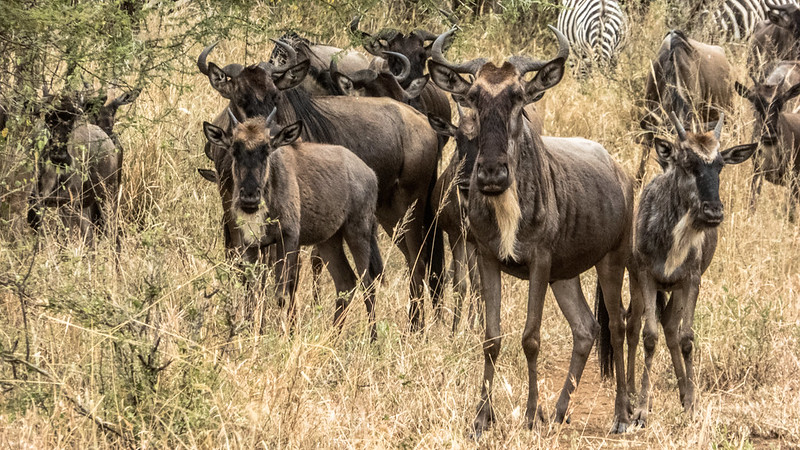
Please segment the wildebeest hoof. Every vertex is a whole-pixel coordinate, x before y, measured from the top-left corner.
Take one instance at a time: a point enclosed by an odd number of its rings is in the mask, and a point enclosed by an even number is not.
[[[491,406],[486,405],[479,409],[478,415],[473,424],[471,438],[476,441],[479,440],[484,430],[488,429],[496,420],[494,412]]]
[[[613,434],[618,434],[625,433],[628,429],[629,424],[620,422],[616,420],[612,427],[610,433]]]
[[[646,427],[646,423],[647,421],[648,415],[647,411],[643,409],[639,409],[634,413],[633,417],[632,424],[637,427],[642,428]]]

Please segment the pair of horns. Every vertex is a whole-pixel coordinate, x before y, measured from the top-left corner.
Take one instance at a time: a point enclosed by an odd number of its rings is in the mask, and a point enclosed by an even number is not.
[[[674,111],[671,111],[669,115],[674,127],[675,127],[678,136],[680,141],[686,140],[687,134],[683,124],[677,117]],[[714,131],[714,135],[717,140],[719,140],[721,136],[722,127],[724,122],[724,113],[720,113],[719,118],[715,127]]]
[[[297,52],[293,47],[284,41],[271,39],[274,43],[282,48],[288,55],[287,60],[283,65],[271,68],[275,72],[282,72],[288,69],[296,63],[297,59]],[[219,42],[216,42],[204,48],[197,60],[197,66],[200,72],[205,75],[209,75],[207,57]],[[243,65],[234,63],[226,66],[222,69],[228,76],[233,77],[239,74],[243,69]],[[268,63],[261,62],[257,65],[261,66]]]
[[[458,64],[453,63],[445,59],[442,53],[445,40],[459,29],[455,26],[438,37],[432,46],[431,57],[435,62],[443,65],[458,73],[469,73],[474,75],[480,67],[481,67],[487,62],[487,58],[478,58]],[[553,33],[555,34],[559,44],[559,48],[555,57],[551,60],[539,60],[531,58],[527,56],[513,56],[507,61],[515,66],[520,73],[524,75],[529,72],[539,70],[553,60],[560,58],[566,59],[569,54],[569,43],[565,35],[553,26],[548,26]]]
[[[230,107],[228,107],[227,110],[231,123],[231,129],[241,124],[235,116]],[[274,122],[277,110],[275,106],[269,115],[266,120],[266,128],[270,128]]]

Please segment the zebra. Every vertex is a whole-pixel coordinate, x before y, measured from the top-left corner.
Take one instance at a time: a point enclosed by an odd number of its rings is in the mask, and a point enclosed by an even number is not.
[[[720,31],[721,36],[727,41],[733,40],[738,41],[749,37],[758,23],[765,20],[770,5],[798,4],[798,0],[723,0],[706,2],[705,8],[714,8],[710,11],[706,9],[705,13],[712,13],[714,28]],[[701,14],[696,17],[704,16]]]
[[[557,23],[557,27],[568,39],[574,52],[578,58],[577,66],[579,79],[590,73],[594,64],[604,67],[614,68],[617,62],[618,54],[625,45],[628,29],[628,20],[627,15],[616,0],[563,0]]]

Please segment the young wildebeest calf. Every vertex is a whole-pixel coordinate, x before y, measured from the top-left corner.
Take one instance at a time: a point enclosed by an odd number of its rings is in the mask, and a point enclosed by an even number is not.
[[[751,187],[751,208],[754,204],[761,188],[761,174],[768,181],[777,185],[790,186],[790,201],[788,209],[790,220],[794,221],[794,208],[796,203],[800,202],[800,184],[797,179],[800,174],[800,159],[798,155],[800,148],[800,114],[784,112],[787,102],[800,95],[800,83],[794,85],[782,93],[776,92],[776,86],[764,84],[756,84],[753,89],[749,89],[737,81],[735,85],[737,93],[746,99],[753,105],[756,122],[753,138],[760,142],[762,148],[754,162],[754,175]]]
[[[357,279],[347,260],[342,243],[347,242],[366,293],[365,301],[371,327],[371,339],[376,340],[373,274],[382,272],[382,260],[377,250],[375,215],[377,200],[377,179],[374,171],[345,147],[296,141],[302,132],[302,122],[297,122],[282,129],[272,138],[269,132],[275,112],[268,118],[256,117],[239,124],[231,114],[232,134],[208,122],[204,122],[204,133],[209,141],[231,153],[235,213],[242,224],[245,245],[262,247],[275,244],[279,260],[276,269],[280,305],[288,296],[289,319],[293,322],[295,312],[294,301],[298,276],[298,251],[300,246],[316,245],[321,258],[326,262],[338,294],[334,318],[334,324],[342,326],[342,315],[356,286]]]
[[[635,392],[635,357],[642,312],[645,316],[645,328],[643,334],[645,361],[638,411],[633,420],[640,425],[645,425],[649,406],[649,377],[657,336],[657,309],[661,311],[660,318],[678,382],[681,401],[686,411],[692,411],[695,402],[692,363],[694,334],[692,328],[701,277],[711,262],[717,243],[717,228],[723,220],[723,205],[719,196],[719,173],[726,164],[738,164],[750,158],[758,144],[741,145],[719,152],[719,140],[722,124],[722,117],[713,133],[687,133],[675,115],[671,112],[671,118],[679,137],[676,143],[656,138],[655,145],[658,160],[664,171],[646,186],[641,196],[637,217],[633,260],[630,268],[631,290],[631,317],[628,324],[628,387],[630,394]],[[666,290],[673,292],[668,302],[664,302]]]
[[[36,189],[32,196],[28,219],[30,225],[35,229],[39,228],[41,221],[41,206],[57,207],[62,221],[66,227],[79,230],[85,242],[91,246],[95,228],[101,229],[109,222],[108,214],[114,212],[119,182],[120,161],[117,149],[107,134],[98,126],[90,124],[75,125],[82,114],[74,99],[65,96],[54,109],[45,115],[45,124],[50,136],[41,159]]]

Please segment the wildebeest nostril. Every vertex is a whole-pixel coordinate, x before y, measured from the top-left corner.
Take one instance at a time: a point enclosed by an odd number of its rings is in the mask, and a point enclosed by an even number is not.
[[[703,213],[709,221],[717,221],[721,222],[724,216],[724,210],[723,205],[719,202],[703,202]]]

